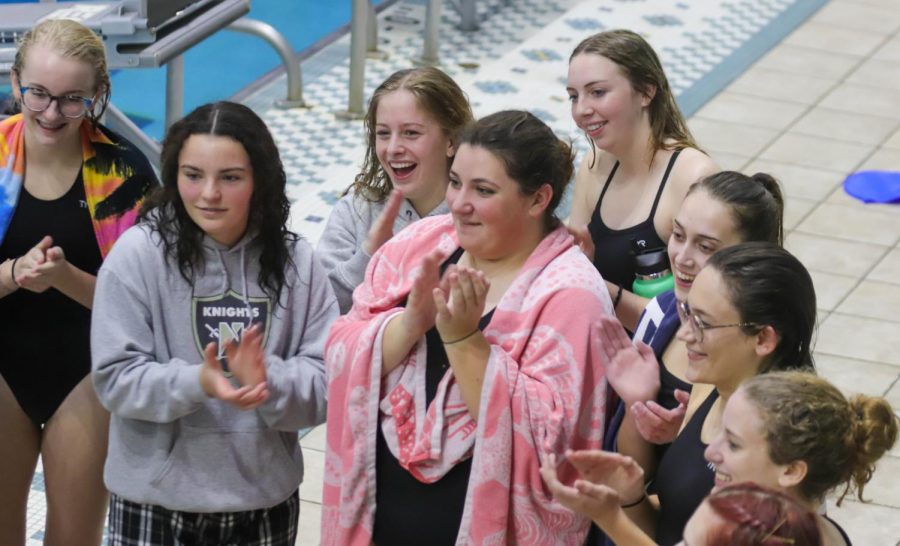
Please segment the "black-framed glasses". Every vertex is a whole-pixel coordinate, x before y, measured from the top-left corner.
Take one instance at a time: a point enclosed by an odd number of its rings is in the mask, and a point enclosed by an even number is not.
[[[19,86],[23,105],[30,110],[36,112],[41,112],[46,110],[54,100],[57,102],[58,109],[63,116],[72,119],[79,118],[83,116],[89,111],[93,104],[93,99],[75,95],[64,95],[58,96],[50,94],[43,89],[24,86]]]
[[[754,327],[758,328],[762,326],[752,322],[745,322],[729,324],[715,325],[706,324],[696,315],[692,311],[686,300],[679,303],[679,308],[684,319],[691,328],[692,332],[699,342],[703,342],[705,330],[734,327]]]

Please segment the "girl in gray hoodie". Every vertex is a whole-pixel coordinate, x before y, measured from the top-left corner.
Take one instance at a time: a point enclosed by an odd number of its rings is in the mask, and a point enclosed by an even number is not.
[[[162,150],[162,186],[142,212],[142,221],[122,235],[98,274],[92,329],[93,381],[102,404],[112,413],[104,480],[110,492],[110,545],[189,543],[294,545],[299,506],[297,490],[304,472],[296,431],[324,422],[326,395],[323,348],[328,330],[339,310],[325,272],[316,262],[309,244],[286,229],[289,207],[285,193],[286,177],[274,142],[263,121],[247,108],[234,103],[222,102],[199,107],[170,129]]]

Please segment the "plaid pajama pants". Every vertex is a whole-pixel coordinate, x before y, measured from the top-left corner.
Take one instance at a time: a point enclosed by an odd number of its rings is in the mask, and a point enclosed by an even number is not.
[[[160,506],[135,503],[111,494],[109,517],[109,546],[260,546],[293,546],[296,540],[299,511],[299,499],[296,490],[286,501],[269,508],[238,512],[198,513],[169,510]]]

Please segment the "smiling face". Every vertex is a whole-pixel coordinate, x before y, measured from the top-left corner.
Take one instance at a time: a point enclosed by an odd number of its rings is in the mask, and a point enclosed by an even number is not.
[[[427,214],[443,199],[448,177],[448,159],[454,155],[451,141],[434,118],[421,108],[417,99],[410,91],[402,88],[380,97],[375,115],[375,144],[376,154],[381,165],[390,178],[394,187],[400,189],[422,215]]]
[[[195,134],[187,138],[179,154],[177,179],[178,191],[189,217],[201,230],[218,243],[230,247],[239,241],[246,231],[249,220],[250,205],[254,185],[251,161],[244,147],[237,141],[228,137],[205,134]]]
[[[616,155],[616,151],[624,145],[628,145],[643,123],[649,129],[649,118],[645,108],[651,103],[651,98],[636,91],[616,63],[600,54],[582,53],[572,58],[568,69],[567,90],[571,103],[571,111],[573,119],[579,128],[587,134],[598,148],[608,151]]]
[[[757,354],[757,336],[745,334],[740,327],[734,326],[707,329],[703,331],[702,342],[692,320],[685,320],[678,332],[677,337],[686,344],[688,355],[688,368],[685,375],[689,382],[711,384],[722,390],[733,391],[743,381],[757,373],[763,358]],[[736,308],[732,305],[727,285],[719,272],[711,267],[706,267],[696,277],[687,299],[691,313],[703,326],[734,325],[740,323],[741,318]]]
[[[12,84],[14,97],[21,103],[20,86],[40,89],[51,95],[58,96],[72,95],[93,99],[97,93],[93,67],[85,62],[60,56],[58,52],[43,44],[35,44],[27,50],[20,75],[12,72]],[[71,145],[78,142],[82,118],[72,119],[60,114],[58,101],[54,100],[46,109],[40,112],[34,112],[23,105],[21,109],[25,123],[26,145],[35,145],[45,147],[52,147],[60,144]]]
[[[689,194],[684,200],[673,222],[673,231],[668,243],[668,251],[670,262],[673,266],[675,281],[675,294],[678,301],[685,301],[695,278],[706,263],[710,256],[719,250],[742,242],[734,224],[731,212],[728,206],[710,196],[707,191],[700,189]]]
[[[498,260],[510,255],[526,252],[530,253],[535,237],[540,238],[543,228],[543,214],[552,191],[547,184],[534,195],[522,195],[519,183],[509,177],[502,162],[491,152],[481,147],[462,144],[459,149],[452,167],[446,198],[452,214],[460,244],[464,249],[477,259]]]
[[[750,482],[787,493],[787,486],[791,485],[787,465],[777,465],[770,457],[763,418],[758,407],[749,400],[741,388],[730,397],[724,411],[721,431],[705,450],[705,458],[716,467],[715,484],[717,488],[731,483]]]

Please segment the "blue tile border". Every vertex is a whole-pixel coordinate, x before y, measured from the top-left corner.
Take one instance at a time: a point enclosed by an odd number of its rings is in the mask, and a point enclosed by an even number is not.
[[[752,37],[726,57],[712,70],[678,95],[677,101],[685,117],[690,117],[712,98],[726,87],[756,61],[782,41],[802,23],[830,1],[828,0],[803,0],[792,4]]]

